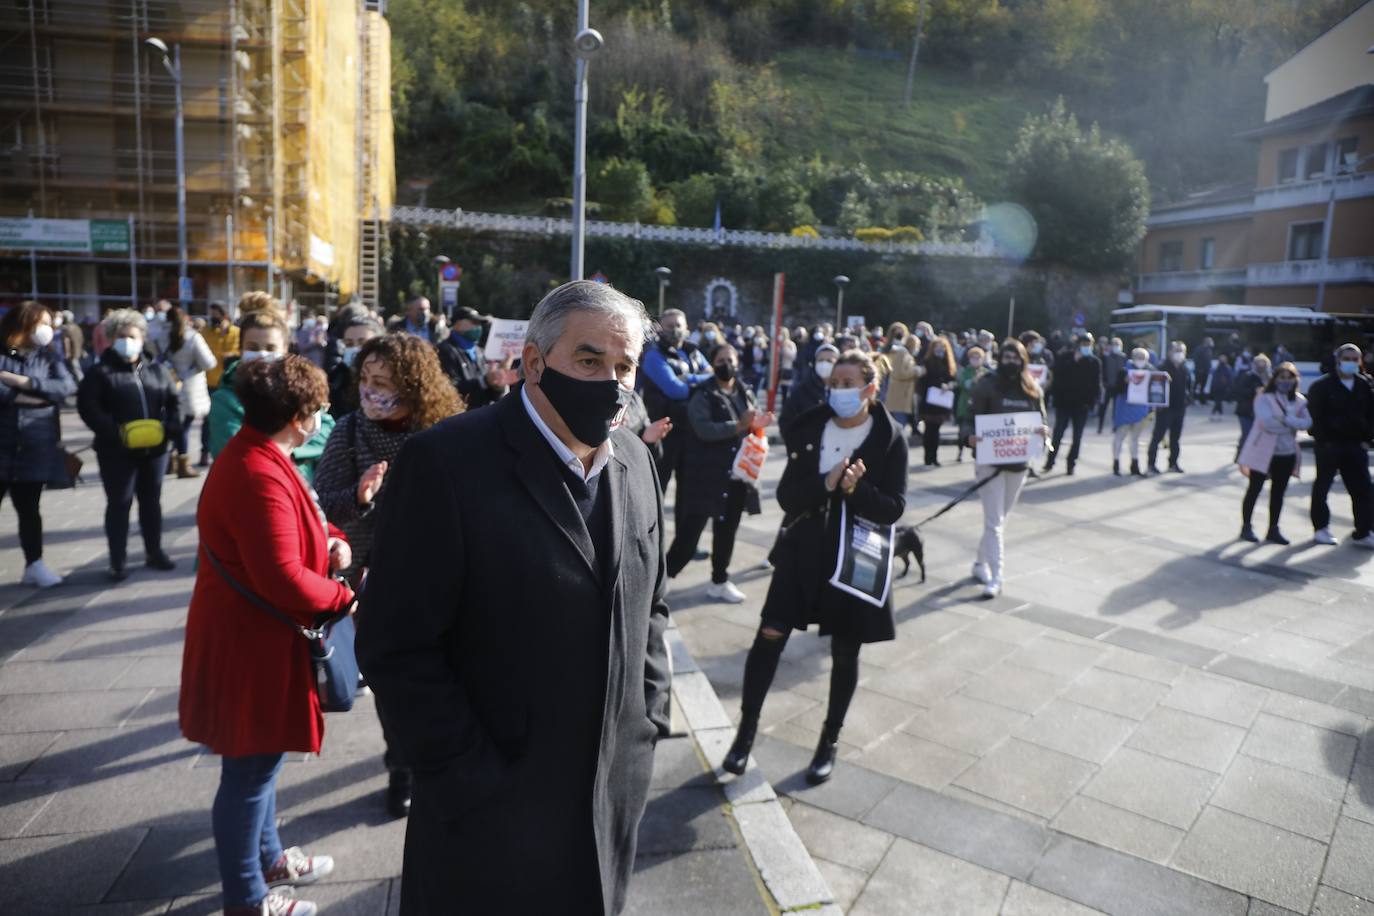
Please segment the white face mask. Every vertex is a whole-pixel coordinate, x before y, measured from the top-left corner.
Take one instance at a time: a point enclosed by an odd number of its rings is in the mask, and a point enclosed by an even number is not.
[[[828,379],[833,371],[834,363],[829,361],[820,361],[815,364],[815,371],[817,376],[823,380]]]
[[[322,420],[323,410],[317,410],[301,427],[301,432],[304,436],[304,440],[308,441],[316,435],[322,428]]]
[[[273,361],[280,360],[284,354],[280,352],[268,351],[244,350],[241,356],[241,362],[248,363],[258,360]]]
[[[54,332],[52,326],[40,324],[34,330],[32,334],[32,342],[36,347],[41,348],[48,346],[52,341],[54,337]]]
[[[127,361],[131,361],[141,353],[142,349],[142,345],[141,341],[127,337],[120,337],[113,342],[111,347],[119,357]]]
[[[1132,360],[1134,366],[1138,369],[1145,369],[1148,365],[1148,360],[1143,358],[1138,358]]]

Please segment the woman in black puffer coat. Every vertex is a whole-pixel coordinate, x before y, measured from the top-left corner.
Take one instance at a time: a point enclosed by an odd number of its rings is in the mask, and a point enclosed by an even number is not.
[[[895,639],[895,621],[890,587],[877,587],[884,603],[877,605],[830,584],[839,553],[842,514],[851,514],[879,528],[895,525],[904,513],[908,457],[907,443],[901,429],[878,399],[877,371],[868,355],[853,350],[840,356],[830,377],[828,403],[801,415],[786,437],[788,461],[776,494],[790,521],[771,556],[775,569],[761,616],[761,623],[745,665],[741,724],[723,767],[731,773],[743,773],[754,739],[761,709],[790,631],[819,623],[820,634],[832,636],[832,667],[828,708],[821,738],[806,778],[814,785],[827,780],[833,771],[839,733],[857,685],[860,645]]]
[[[8,311],[0,322],[0,500],[8,493],[19,517],[19,535],[26,565],[21,583],[41,588],[52,587],[63,580],[43,563],[42,524],[40,502],[43,486],[61,476],[57,406],[77,388],[67,367],[50,346],[54,335],[51,312],[35,302],[27,301]]]
[[[712,522],[712,583],[707,593],[711,598],[732,603],[741,603],[745,597],[728,579],[728,568],[742,513],[757,514],[761,511],[757,484],[732,477],[732,466],[741,443],[753,428],[766,428],[774,418],[757,412],[752,391],[736,378],[739,367],[738,353],[731,345],[721,344],[708,354],[716,378],[695,389],[688,404],[689,426],[678,479],[675,511],[676,533],[666,557],[668,576],[675,577],[691,561],[708,520]]]

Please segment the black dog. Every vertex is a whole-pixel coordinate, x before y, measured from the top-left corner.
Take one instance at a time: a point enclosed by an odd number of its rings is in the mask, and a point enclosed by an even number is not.
[[[919,533],[915,528],[908,526],[900,526],[896,528],[894,543],[894,560],[900,558],[904,564],[903,572],[898,578],[904,578],[909,571],[911,560],[914,558],[921,572],[921,583],[926,582],[926,572],[924,564],[924,550],[923,541]]]

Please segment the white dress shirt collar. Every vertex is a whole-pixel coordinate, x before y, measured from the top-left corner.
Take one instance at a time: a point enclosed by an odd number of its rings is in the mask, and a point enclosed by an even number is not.
[[[614,454],[613,444],[609,438],[596,449],[590,471],[586,470],[582,462],[551,430],[534,407],[524,387],[521,386],[521,397],[524,407],[532,422],[553,449],[561,462],[571,471],[584,481],[590,481],[600,473]]]

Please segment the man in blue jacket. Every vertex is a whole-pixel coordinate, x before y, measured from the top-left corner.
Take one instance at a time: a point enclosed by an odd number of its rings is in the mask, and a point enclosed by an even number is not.
[[[669,482],[681,459],[684,438],[688,435],[687,422],[687,403],[694,387],[714,378],[710,365],[699,349],[687,341],[687,324],[685,314],[676,308],[664,312],[660,319],[660,330],[657,341],[646,349],[642,360],[643,396],[646,411],[651,422],[666,416],[670,418],[673,428],[662,438],[662,457],[658,463],[658,474],[661,486],[666,491]]]

